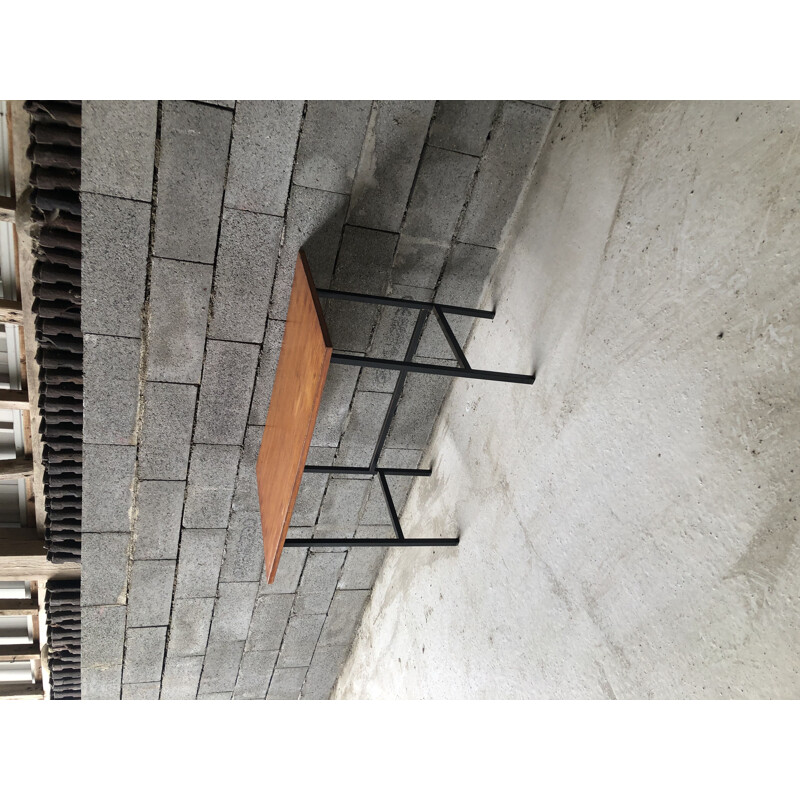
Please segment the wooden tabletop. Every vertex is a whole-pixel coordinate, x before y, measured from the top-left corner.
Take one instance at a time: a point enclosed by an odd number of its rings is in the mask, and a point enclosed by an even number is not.
[[[265,558],[265,569],[269,584],[274,580],[303,473],[332,354],[331,342],[305,254],[300,250],[297,261],[283,339],[264,432],[257,462],[256,471]]]

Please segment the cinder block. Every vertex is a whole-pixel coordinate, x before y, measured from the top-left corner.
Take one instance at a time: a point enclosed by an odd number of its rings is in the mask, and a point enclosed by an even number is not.
[[[365,589],[370,590],[373,586],[385,558],[387,549],[378,547],[357,547],[349,549],[336,589],[346,590]],[[394,530],[390,525],[374,526],[362,525],[357,529],[355,538],[394,538]]]
[[[381,230],[399,231],[434,107],[434,101],[377,101],[373,106],[353,186],[348,221],[353,224]]]
[[[81,670],[93,668],[102,671],[110,670],[115,667],[122,668],[125,633],[126,607],[121,605],[83,607],[81,611]],[[117,684],[117,699],[119,696],[119,684]]]
[[[310,665],[314,650],[325,619],[325,614],[309,616],[292,616],[289,621],[279,655],[277,664],[278,668],[297,667],[306,667]]]
[[[336,590],[318,643],[318,647],[350,647],[371,590]]]
[[[177,480],[182,481],[186,479],[197,391],[197,386],[182,384],[150,383],[145,384],[143,424],[139,452],[139,479]]]
[[[212,264],[214,260],[224,189],[233,114],[227,110],[189,102],[167,101],[162,104],[161,132],[154,242],[154,254],[159,257]]]
[[[273,671],[266,700],[299,700],[300,694],[307,671],[306,667],[299,668],[277,669]]]
[[[157,113],[158,105],[156,101],[84,101],[82,105],[81,152],[81,191],[150,202],[152,191]]]
[[[198,101],[200,102],[204,102],[212,105],[216,105],[225,108],[234,109],[236,101],[232,100],[208,100],[204,101]]]
[[[553,111],[523,102],[504,102],[500,120],[495,125],[492,137],[488,144],[480,163],[480,168],[458,237],[459,241],[490,247],[498,247],[504,229],[510,218],[525,181],[542,145]]]
[[[81,700],[120,700],[121,686],[122,664],[106,667],[89,666],[82,664],[81,669]]]
[[[239,446],[213,445],[195,445],[192,451],[183,523],[185,528],[226,528],[228,524],[232,499],[241,450]]]
[[[176,599],[173,605],[168,645],[168,660],[188,656],[201,656],[205,653],[212,616],[215,602],[214,598],[196,598],[194,599]]]
[[[374,357],[396,360],[404,360],[420,311],[389,306],[380,308],[378,319],[367,354]],[[370,369],[362,369],[359,379],[358,390],[365,391],[393,392],[399,373],[393,370]],[[393,285],[389,292],[389,296],[428,302],[433,299],[433,290],[420,287]]]
[[[293,185],[291,191],[287,213],[283,244],[274,283],[270,309],[270,319],[285,320],[298,252],[302,247],[307,256],[315,284],[318,288],[329,288],[341,237],[349,198],[344,195]]]
[[[203,664],[203,656],[175,658],[166,658],[161,686],[161,700],[194,700],[196,697]]]
[[[128,599],[128,627],[139,627],[165,626],[169,624],[176,561],[134,561],[132,566]]]
[[[369,485],[370,481],[350,478],[330,478],[315,530],[315,534],[342,536],[352,536],[358,524],[359,517]]]
[[[199,690],[201,694],[216,692],[232,692],[236,683],[244,645],[243,641],[237,642],[220,642],[209,644],[205,657]]]
[[[197,444],[192,449],[191,460],[188,484],[203,488],[234,488],[242,447],[236,446]]]
[[[199,694],[196,699],[199,700],[219,700],[226,701],[232,699],[232,692],[228,691],[229,692],[213,692],[209,693]]]
[[[350,415],[336,457],[335,465],[354,466],[368,466],[377,443],[382,425],[391,400],[391,395],[385,393],[357,391],[354,396]]]
[[[359,228],[349,225],[344,228],[342,242],[331,286],[336,290],[381,295],[386,294],[398,238],[396,234]],[[338,350],[362,353],[366,352],[378,312],[378,306],[367,304],[356,304],[333,299],[328,305],[326,320],[333,345]]]
[[[469,101],[438,101],[434,120],[431,126],[429,137],[429,143],[435,146],[476,156],[480,156],[483,150],[500,102],[494,100],[486,101],[467,100]]]
[[[299,143],[293,178],[293,182],[302,186],[345,194],[350,193],[359,159],[372,104],[370,101],[309,101]]]
[[[233,696],[234,700],[264,700],[278,653],[278,650],[271,651],[253,651],[244,653],[241,662]]]
[[[132,499],[132,486],[134,475],[136,455],[136,446],[122,446],[86,444],[83,449],[82,532],[130,532],[130,511]]]
[[[150,227],[151,208],[149,204],[98,195],[82,194],[81,199],[82,225],[81,314],[81,327],[83,332],[132,337],[141,337],[142,319],[142,307],[144,302]]]
[[[225,206],[266,214],[284,216],[293,164],[304,105],[302,101],[240,101],[236,107],[233,140],[231,147],[225,202]]]
[[[466,203],[470,184],[479,161],[476,157],[434,147],[425,147],[403,226],[403,233],[411,237],[449,244],[452,239],[460,214]]]
[[[248,420],[248,424],[261,426],[265,424],[285,328],[285,322],[278,320],[268,319],[262,349],[260,354],[255,386]]]
[[[221,582],[248,582],[259,581],[264,570],[264,554],[260,515],[256,512],[237,512],[232,514],[226,540],[225,554],[220,576]]]
[[[391,525],[391,518],[379,479],[371,480],[366,502],[360,517],[360,525]],[[422,455],[422,450],[406,450],[385,448],[378,463],[382,467],[389,467],[411,469],[419,467]],[[414,478],[394,476],[387,476],[387,481],[398,515],[401,514],[411,488]],[[422,477],[417,480],[430,480]]]
[[[264,336],[274,275],[279,252],[283,218],[226,208],[223,214],[214,278],[214,300],[207,335],[213,339],[241,341],[261,344]]]
[[[124,684],[122,688],[122,700],[158,700],[161,688],[160,682],[152,682],[148,683],[132,683]]]
[[[233,511],[259,512],[259,507],[256,476],[256,466],[258,454],[263,436],[264,426],[247,426],[243,443],[232,507]]]
[[[403,393],[385,445],[393,449],[411,449],[424,450],[430,438],[439,411],[453,379],[448,376],[444,376],[416,373],[412,373],[407,376]],[[432,361],[450,366],[455,366],[454,362]]]
[[[86,606],[125,604],[130,535],[125,533],[86,533],[81,536],[81,605]]]
[[[184,530],[181,537],[175,594],[175,598],[215,597],[223,558],[226,530]]]
[[[452,250],[436,293],[436,299],[438,303],[475,308],[479,306],[484,287],[488,280],[498,252],[490,248],[461,244],[456,244]],[[420,342],[419,351],[420,357],[452,359],[453,355],[437,321],[432,316]],[[446,315],[450,326],[463,349],[475,320],[471,317],[455,315]],[[488,320],[477,324],[492,325]]]
[[[309,548],[288,548],[284,547],[273,584],[267,583],[267,575],[262,573],[259,589],[259,596],[292,593],[296,591]],[[288,536],[292,535],[291,527]]]
[[[137,560],[173,560],[177,557],[182,513],[186,483],[182,481],[139,481],[135,503],[136,514],[134,524],[135,537],[134,556]]]
[[[202,369],[213,269],[212,265],[154,258],[151,273],[147,360],[147,380],[177,383],[199,383]]]
[[[318,448],[334,448],[338,447],[347,419],[355,390],[360,368],[340,365],[334,365],[329,370],[327,379],[323,391],[319,410],[312,437],[312,446]]]
[[[263,651],[277,651],[280,647],[294,600],[294,594],[271,594],[261,596],[257,598],[250,625],[245,647],[246,651],[256,650]]]
[[[303,473],[290,524],[295,527],[307,527],[315,525],[328,481],[328,475],[323,473]],[[328,448],[310,447],[306,463],[312,465],[320,465],[330,466],[333,462],[335,452],[334,448]]]
[[[325,700],[329,699],[341,669],[348,655],[349,647],[318,647],[315,651],[312,663],[308,670],[301,694],[301,700]]]
[[[294,603],[293,614],[298,615],[326,614],[335,590],[346,554],[341,552],[310,553],[307,558]]]
[[[84,443],[131,445],[136,443],[135,430],[139,392],[140,340],[91,334],[85,334],[83,338],[84,346],[83,439]]]
[[[208,340],[199,397],[194,438],[197,443],[241,445],[244,438],[259,354],[258,345],[212,340]]]
[[[162,671],[167,627],[129,628],[127,632],[124,667],[123,672],[123,684],[133,683],[160,682]]]
[[[444,266],[449,248],[449,244],[428,242],[403,234],[399,240],[392,272],[392,282],[401,285],[423,287],[432,289],[436,287],[439,277]]]
[[[209,643],[240,641],[244,641],[247,637],[258,588],[258,581],[246,583],[219,583],[218,594],[209,639]]]

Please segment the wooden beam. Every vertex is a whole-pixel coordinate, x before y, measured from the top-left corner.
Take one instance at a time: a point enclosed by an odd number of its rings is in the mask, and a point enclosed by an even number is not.
[[[0,645],[0,662],[9,663],[17,663],[32,659],[41,658],[41,654],[35,644],[26,644],[24,645]]]
[[[9,143],[12,167],[11,178],[16,200],[16,219],[14,229],[17,274],[19,278],[19,298],[22,304],[23,322],[20,332],[24,332],[25,369],[27,374],[27,390],[31,398],[39,398],[39,366],[35,359],[37,343],[35,336],[35,319],[32,310],[33,298],[33,285],[34,249],[30,234],[32,224],[30,198],[31,189],[30,182],[31,163],[25,155],[30,142],[29,124],[30,116],[24,109],[24,101],[11,100],[6,103],[10,128]],[[35,526],[41,531],[45,530],[46,510],[44,504],[42,453],[43,447],[39,431],[41,418],[38,406],[36,402],[30,404],[30,425],[31,443],[34,462],[34,476],[28,480],[32,485],[35,510]],[[62,574],[65,565],[56,565],[46,562],[39,572],[28,573],[44,577],[54,577]],[[7,562],[2,565],[3,574],[7,574],[8,567]],[[67,566],[67,570],[74,570],[74,566]]]
[[[37,614],[39,609],[37,604],[31,599],[23,599],[21,600],[0,600],[0,616],[16,616],[32,614]]]
[[[48,561],[43,549],[40,554],[23,556],[10,556],[0,557],[0,580],[30,580],[35,579],[44,581],[52,579],[67,580],[80,580],[80,565],[76,562],[57,564]]]
[[[5,324],[9,324],[22,325],[23,319],[22,305],[20,301],[0,299],[0,323]]]
[[[0,459],[0,480],[7,480],[15,478],[24,478],[32,476],[33,472],[33,461],[30,455],[13,459]]]
[[[12,541],[19,541],[42,540],[42,535],[36,528],[22,527],[12,528],[0,528],[0,555],[2,555],[2,548],[4,543]]]
[[[5,409],[22,410],[26,411],[30,409],[30,402],[28,392],[26,391],[6,389],[0,389],[0,408]]]
[[[45,544],[43,539],[19,539],[17,540],[4,540],[0,541],[0,574],[4,573],[7,561],[25,557],[35,557],[46,555]]]
[[[0,683],[0,698],[9,699],[44,699],[44,691],[41,682],[28,684],[6,684]]]
[[[0,196],[0,221],[15,223],[16,199],[13,197]]]

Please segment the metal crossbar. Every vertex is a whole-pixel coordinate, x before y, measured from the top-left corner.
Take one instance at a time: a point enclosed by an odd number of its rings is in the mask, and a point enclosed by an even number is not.
[[[354,539],[342,538],[285,539],[284,546],[293,547],[324,546],[358,547],[380,547],[456,546],[459,538],[405,538],[386,477],[391,476],[431,476],[431,469],[378,468],[378,463],[396,411],[408,373],[434,374],[532,385],[535,380],[535,373],[531,375],[477,370],[471,367],[445,315],[450,314],[491,319],[495,317],[495,312],[436,303],[345,292],[335,290],[317,289],[318,297],[323,298],[415,309],[419,312],[404,359],[400,361],[336,353],[331,355],[331,363],[391,370],[399,372],[394,388],[369,465],[365,467],[305,465],[304,472],[378,476],[395,534],[395,539],[369,538]],[[413,362],[426,323],[432,311],[459,366],[449,367]]]

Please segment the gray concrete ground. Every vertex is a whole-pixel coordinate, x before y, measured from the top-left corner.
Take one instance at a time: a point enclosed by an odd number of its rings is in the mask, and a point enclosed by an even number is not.
[[[506,225],[553,116],[549,101],[173,102],[87,102],[84,109],[82,326],[86,337],[82,592],[82,689],[84,698],[288,699],[329,697],[382,560],[382,551],[285,550],[274,585],[265,584],[254,470],[282,335],[297,250],[306,248],[318,286],[471,305],[479,301]],[[332,366],[308,459],[316,464],[366,464],[394,384],[389,375]],[[378,485],[310,474],[301,486],[290,535],[376,536],[392,534]],[[334,346],[342,351],[401,357],[414,320],[407,313],[330,302],[326,310]],[[409,377],[382,464],[415,468],[420,462],[449,382],[445,378]],[[451,359],[443,338],[430,330],[425,335],[420,354],[436,361]],[[410,486],[399,480],[394,488],[401,507]]]
[[[467,352],[472,363],[513,370],[538,369],[535,387],[455,382],[429,448],[436,475],[414,485],[403,519],[408,531],[462,536],[458,550],[392,553],[386,559],[334,696],[341,698],[800,698],[800,545],[796,510],[800,501],[800,350],[800,237],[798,233],[800,103],[568,103],[561,107],[484,303],[497,305],[497,319],[477,324]]]

